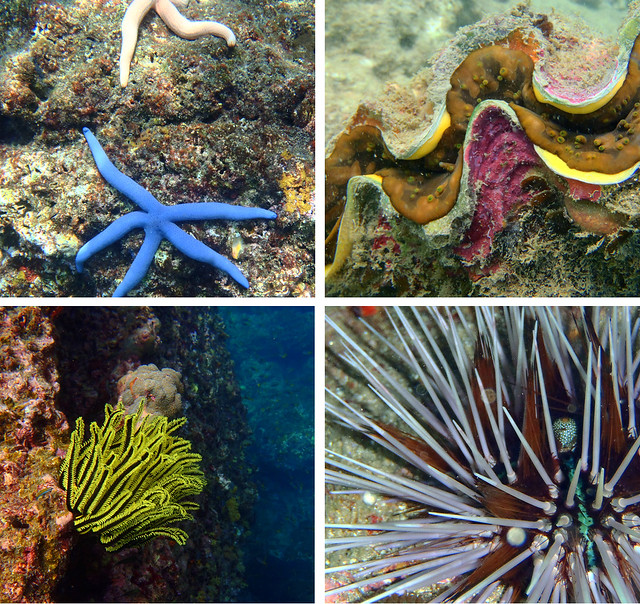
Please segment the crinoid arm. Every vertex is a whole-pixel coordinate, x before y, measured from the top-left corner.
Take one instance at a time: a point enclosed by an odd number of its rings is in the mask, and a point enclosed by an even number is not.
[[[142,402],[134,415],[127,415],[121,403],[115,409],[110,405],[105,406],[105,419],[101,427],[92,421],[88,440],[84,440],[85,427],[83,418],[77,419],[67,454],[61,467],[60,484],[67,492],[67,506],[74,516],[74,525],[80,533],[95,532],[108,551],[115,551],[127,546],[138,545],[156,537],[169,537],[181,545],[185,543],[188,536],[184,530],[171,526],[179,521],[193,519],[190,511],[198,508],[197,504],[183,499],[200,493],[206,483],[199,465],[202,456],[191,452],[191,442],[172,435],[187,419],[181,418],[170,421],[165,417],[143,416],[144,406]]]

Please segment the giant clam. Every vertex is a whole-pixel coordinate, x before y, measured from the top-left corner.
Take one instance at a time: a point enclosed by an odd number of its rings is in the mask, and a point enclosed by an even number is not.
[[[640,275],[622,285],[590,278],[606,263],[612,276],[640,246],[635,233],[640,214],[631,190],[640,159],[640,10],[633,4],[617,36],[617,48],[583,35],[567,36],[560,17],[534,14],[523,8],[459,32],[449,47],[433,60],[427,81],[394,93],[396,97],[361,105],[342,133],[330,142],[326,166],[327,288],[329,294],[354,295],[372,294],[453,295],[475,293],[530,295],[622,295],[636,292]],[[537,253],[549,246],[550,231],[560,239],[553,242],[553,251],[566,259],[568,246],[575,243],[575,262],[543,292],[539,286],[563,263],[549,254],[550,274],[535,270],[529,287],[518,288],[503,276],[518,273],[517,282],[525,281],[528,249],[540,244]],[[557,47],[561,45],[565,60],[556,61]]]

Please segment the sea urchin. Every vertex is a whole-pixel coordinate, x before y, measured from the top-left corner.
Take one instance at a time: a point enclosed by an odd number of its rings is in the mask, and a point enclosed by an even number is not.
[[[635,409],[640,405],[639,318],[635,309],[517,308],[518,307],[464,309],[398,308],[376,317],[355,335],[340,318],[327,320],[333,330],[330,357],[335,385],[329,392],[326,412],[340,430],[347,429],[400,463],[393,471],[343,451],[328,453],[326,480],[333,503],[377,493],[404,511],[380,522],[328,522],[327,554],[348,553],[347,561],[329,567],[328,599],[342,600],[481,601],[580,602],[637,601],[640,597],[640,443]],[[349,394],[354,381],[367,382],[370,396],[383,411],[371,411],[363,395]],[[343,381],[335,380],[337,366]]]

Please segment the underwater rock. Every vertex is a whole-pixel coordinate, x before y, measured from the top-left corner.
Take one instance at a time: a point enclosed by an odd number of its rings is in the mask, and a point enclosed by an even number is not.
[[[118,397],[117,384],[120,379],[141,365],[152,363],[175,367],[175,365],[161,363],[157,356],[162,348],[161,330],[162,326],[156,312],[149,306],[123,308],[105,307],[78,307],[71,310],[65,308],[56,313],[55,320],[58,349],[57,359],[60,376],[61,390],[58,399],[59,408],[73,421],[78,416],[97,420],[104,409],[105,401],[116,403]]]
[[[62,459],[61,450],[68,427],[65,417],[56,408],[55,402],[59,386],[54,350],[54,333],[48,313],[39,308],[2,308],[0,312],[0,387],[2,394],[0,405],[0,431],[3,437],[0,443],[0,589],[0,600],[4,602],[53,601],[52,593],[67,564],[72,540],[64,492],[57,485],[58,470]]]
[[[602,41],[566,36],[566,25],[559,16],[533,15],[520,7],[509,14],[461,30],[453,43],[434,60],[427,75],[419,75],[408,89],[374,103],[363,104],[342,133],[332,142],[326,163],[327,293],[345,295],[470,293],[474,281],[501,272],[493,292],[504,294],[497,283],[517,265],[531,264],[543,219],[551,222],[564,247],[581,240],[602,238],[581,251],[587,255],[602,247],[614,252],[626,236],[633,240],[640,206],[613,198],[640,165],[640,9],[633,5],[619,35],[617,57]],[[572,51],[573,60],[560,65],[552,60],[556,45]],[[583,46],[601,58],[577,70]],[[568,267],[566,278],[584,290],[584,276]],[[460,268],[468,267],[466,284],[459,281]],[[445,275],[425,274],[437,265]],[[494,241],[503,230],[508,241]],[[591,261],[608,259],[593,255]],[[575,77],[576,70],[587,75]]]
[[[181,374],[183,411],[188,400],[188,422],[180,432],[193,443],[193,449],[202,455],[202,469],[207,473],[207,486],[198,498],[201,508],[193,512],[198,528],[181,548],[164,539],[154,540],[137,549],[127,548],[119,552],[107,552],[94,536],[81,536],[75,540],[67,569],[54,599],[58,601],[174,601],[180,599],[191,601],[238,601],[246,576],[240,552],[256,496],[253,469],[243,454],[250,437],[246,414],[226,344],[223,325],[215,309],[179,307],[93,307],[65,307],[55,312],[54,327],[56,353],[61,388],[58,405],[72,422],[81,413],[89,420],[101,422],[105,400],[115,405],[117,398],[117,380],[143,363],[173,368]],[[236,499],[242,519],[239,523],[230,522],[224,506],[232,495]]]

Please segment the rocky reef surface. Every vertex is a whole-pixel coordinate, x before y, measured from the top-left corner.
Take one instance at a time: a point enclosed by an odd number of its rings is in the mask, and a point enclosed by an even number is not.
[[[313,163],[314,113],[314,6],[308,1],[264,4],[254,1],[191,2],[182,12],[192,20],[218,19],[233,29],[238,41],[233,49],[212,35],[191,42],[172,33],[153,10],[142,20],[129,83],[122,89],[119,82],[120,24],[128,3],[117,0],[25,1],[13,0],[4,4],[0,32],[0,294],[20,296],[109,296],[125,273],[142,242],[142,233],[132,234],[92,259],[81,276],[74,267],[74,257],[80,246],[134,207],[99,176],[81,130],[88,125],[116,166],[166,204],[212,201],[263,207],[279,214],[276,222],[254,221],[244,224],[212,220],[185,226],[195,237],[238,264],[252,285],[247,292],[219,272],[185,257],[166,243],[162,245],[148,274],[134,294],[149,296],[310,296],[314,289],[314,186]]]
[[[240,546],[247,533],[256,493],[244,452],[249,438],[246,416],[226,346],[223,326],[217,314],[209,310],[129,308],[4,308],[0,312],[0,343],[3,352],[0,378],[3,394],[0,411],[4,439],[0,447],[2,494],[0,498],[0,572],[2,576],[1,601],[234,601],[246,586]],[[94,535],[79,535],[73,528],[72,517],[66,508],[64,491],[58,487],[59,467],[68,445],[69,427],[80,414],[87,421],[101,421],[105,404],[118,401],[118,380],[150,362],[182,374],[182,414],[189,418],[180,433],[202,457],[202,467],[207,476],[207,486],[198,499],[201,508],[194,513],[195,519],[183,525],[190,537],[183,548],[166,539],[155,539],[138,548],[128,548],[108,554]]]
[[[71,516],[66,507],[64,491],[58,487],[58,468],[63,457],[68,429],[68,421],[54,404],[60,389],[59,375],[55,360],[54,329],[49,312],[35,308],[15,308],[0,310],[0,431],[2,438],[0,445],[0,578],[2,601],[50,601],[52,592],[67,561],[72,543]]]

